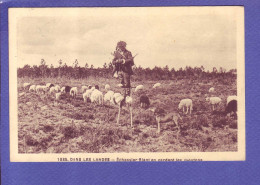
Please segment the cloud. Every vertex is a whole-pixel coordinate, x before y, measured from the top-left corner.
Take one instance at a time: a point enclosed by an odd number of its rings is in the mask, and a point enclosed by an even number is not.
[[[232,16],[214,14],[196,15],[183,15],[153,14],[137,13],[130,16],[126,14],[116,15],[114,11],[113,13],[104,15],[94,14],[89,14],[84,16],[72,17],[67,17],[54,16],[46,17],[27,17],[19,20],[18,29],[18,44],[19,50],[18,55],[24,59],[24,65],[31,58],[38,61],[37,57],[44,57],[56,63],[59,57],[69,61],[79,59],[80,65],[84,65],[87,60],[97,66],[101,66],[112,58],[110,53],[114,50],[117,42],[123,40],[127,42],[127,48],[134,54],[139,54],[135,59],[135,63],[146,67],[161,66],[167,65],[178,68],[186,65],[193,66],[203,66],[210,68],[214,65],[228,68],[232,68],[236,67],[236,22]]]

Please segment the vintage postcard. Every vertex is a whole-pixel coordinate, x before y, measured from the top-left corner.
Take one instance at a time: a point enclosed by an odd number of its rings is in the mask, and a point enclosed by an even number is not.
[[[246,161],[245,126],[245,64],[244,31],[244,8],[238,6],[204,7],[151,7],[85,8],[9,8],[9,63],[10,129],[10,162],[64,162],[171,161]]]

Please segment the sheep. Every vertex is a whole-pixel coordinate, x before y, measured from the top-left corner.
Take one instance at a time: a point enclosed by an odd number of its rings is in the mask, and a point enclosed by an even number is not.
[[[236,116],[237,108],[237,100],[231,100],[227,105],[225,110],[225,114],[227,115],[232,113],[233,112]]]
[[[78,94],[78,90],[77,87],[72,87],[70,90],[70,96],[72,96],[72,98],[76,98],[77,94]]]
[[[123,84],[117,84],[117,87],[123,87]]]
[[[56,92],[56,91],[55,87],[51,87],[49,91],[50,93],[51,94],[55,92]]]
[[[233,95],[234,96],[228,96],[227,99],[227,106],[229,102],[233,100],[237,100],[237,96]]]
[[[161,83],[157,83],[153,85],[153,88],[157,88],[157,87],[161,86]]]
[[[90,99],[92,103],[95,103],[99,105],[103,105],[104,103],[104,97],[102,92],[97,89],[95,89],[91,94]]]
[[[90,100],[91,94],[95,89],[95,87],[91,87],[91,89],[86,90],[86,91],[83,95],[84,102],[87,102],[87,100]]]
[[[166,113],[164,109],[160,108],[156,107],[158,108],[152,108],[148,109],[151,110],[153,112],[157,122],[157,132],[160,133],[160,128],[161,123],[164,123],[172,121],[177,127],[178,129],[178,134],[180,131],[180,126],[178,121],[182,119],[179,113],[176,112]],[[177,136],[178,138],[178,135]]]
[[[141,95],[140,98],[140,106],[146,108],[148,108],[150,106],[150,102],[148,96],[146,95]]]
[[[110,85],[108,84],[105,85],[105,90],[108,91],[110,90]]]
[[[137,87],[136,85],[135,92],[136,92],[143,89],[145,87],[142,85],[138,85]]]
[[[214,111],[215,110],[215,106],[218,106],[221,102],[222,101],[221,98],[217,97],[207,97],[206,100],[208,102],[212,105],[212,110]]]
[[[209,93],[213,93],[215,91],[214,87],[212,87],[209,89]]]
[[[81,91],[82,93],[86,93],[85,92],[88,88],[88,86],[82,86]]]
[[[25,91],[27,89],[28,90],[31,84],[32,83],[25,83],[24,82],[23,87]]]
[[[109,90],[104,96],[104,101],[105,103],[108,102],[110,103],[112,101],[114,93],[113,91]]]
[[[50,88],[54,86],[55,85],[51,83],[47,83],[46,86],[46,87]]]
[[[44,93],[48,91],[48,87],[46,86],[41,85],[37,85],[36,88],[36,92],[38,93],[43,92]]]
[[[124,96],[119,93],[114,93],[113,98],[111,102],[115,105],[118,105],[119,109],[117,120],[117,124],[119,124],[119,120],[120,116],[121,108],[123,104],[123,103],[127,103],[125,104],[129,107],[130,111],[130,117],[131,127],[133,126],[132,121],[133,123],[132,118],[132,106],[131,106],[133,101],[131,97],[130,96],[126,96],[124,99]],[[124,100],[126,101],[123,101]]]
[[[186,113],[187,115],[189,110],[191,115],[191,113],[193,108],[192,101],[191,99],[182,99],[179,104],[178,107],[178,109],[183,109],[183,114],[186,106]]]
[[[55,91],[57,92],[61,91],[59,90],[61,89],[59,85],[55,85]]]
[[[59,92],[55,94],[56,100],[60,100],[61,96],[61,94],[63,93]]]
[[[70,86],[65,86],[61,88],[61,90],[62,94],[67,93],[69,93],[71,88]]]
[[[97,85],[95,85],[95,89],[99,90],[99,86]]]
[[[113,98],[112,97],[111,103],[113,103],[115,105],[120,105],[121,102],[124,98],[124,96],[119,93],[114,93]]]
[[[31,85],[29,89],[29,92],[36,92],[36,85]]]

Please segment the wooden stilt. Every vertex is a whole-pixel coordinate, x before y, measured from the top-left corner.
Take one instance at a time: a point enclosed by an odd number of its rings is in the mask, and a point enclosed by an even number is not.
[[[130,105],[130,115],[131,127],[132,129],[133,125],[132,114],[132,105]]]
[[[121,108],[119,103],[119,109],[117,121],[117,124],[119,124],[120,114]]]

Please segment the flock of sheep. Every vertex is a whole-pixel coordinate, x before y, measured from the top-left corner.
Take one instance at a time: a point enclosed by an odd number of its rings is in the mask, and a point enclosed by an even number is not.
[[[90,102],[98,105],[111,104],[119,106],[119,111],[117,119],[117,123],[119,123],[120,113],[121,108],[124,103],[130,110],[131,126],[132,128],[132,104],[133,100],[131,96],[125,96],[119,93],[116,93],[110,90],[110,85],[106,83],[105,88],[106,92],[104,96],[100,90],[98,85],[94,86],[86,85],[81,87],[81,91],[84,102]],[[29,83],[24,83],[23,86],[24,89],[29,90],[29,92],[44,93],[54,94],[56,100],[60,100],[61,96],[64,94],[69,94],[72,98],[76,98],[79,93],[78,87],[72,87],[68,86],[60,87],[59,85],[55,85],[51,83],[47,83],[46,85],[32,85]],[[224,113],[229,114],[233,113],[236,114],[237,108],[237,96],[228,96],[226,107]],[[178,105],[178,109],[183,111],[184,114],[192,113],[193,107],[193,103],[191,99],[182,99]],[[160,122],[167,116],[169,117],[165,111],[159,108],[150,108],[150,109],[154,114],[156,118],[158,126],[158,132],[160,132]],[[205,102],[209,102],[212,107],[213,112],[222,101],[220,97],[207,97]],[[140,96],[139,102],[141,107],[149,108],[150,101],[147,95],[144,94]],[[177,113],[171,113],[170,118],[179,128],[178,121],[182,117]],[[145,88],[143,85],[139,85],[135,87],[134,93],[140,91]],[[160,82],[153,85],[153,88],[157,88],[161,86]],[[215,90],[212,86],[209,90],[209,93],[212,94]],[[117,86],[121,87],[121,83]]]

